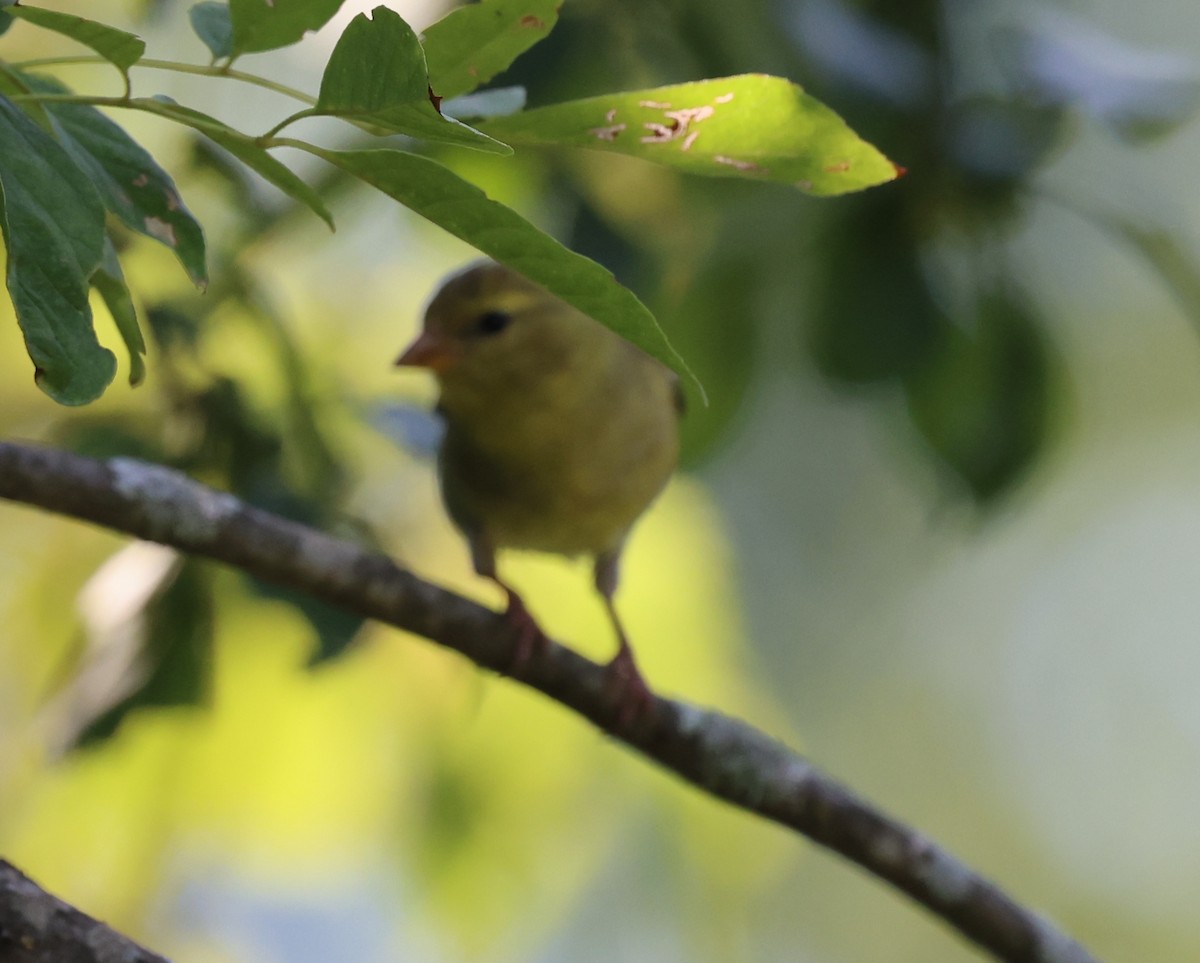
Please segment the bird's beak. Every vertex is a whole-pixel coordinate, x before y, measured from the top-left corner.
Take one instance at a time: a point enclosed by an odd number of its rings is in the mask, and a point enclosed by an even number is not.
[[[423,367],[440,373],[451,367],[458,359],[459,352],[454,344],[443,337],[428,331],[423,331],[407,348],[394,363],[398,366]]]

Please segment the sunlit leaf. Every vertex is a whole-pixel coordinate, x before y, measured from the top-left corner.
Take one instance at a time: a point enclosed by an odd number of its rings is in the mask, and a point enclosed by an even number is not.
[[[333,228],[332,216],[317,193],[288,168],[272,156],[251,137],[232,128],[213,117],[162,98],[136,98],[130,102],[130,106],[166,117],[197,130],[228,151],[290,197],[303,203]]]
[[[899,169],[871,145],[861,140],[837,114],[785,79],[763,75],[744,75],[570,101],[485,122],[480,127],[498,138],[516,145],[566,145],[623,153],[696,174],[745,178],[788,183],[810,194],[831,195],[859,190],[895,179]]]
[[[101,295],[128,350],[130,362],[129,384],[136,386],[144,380],[145,368],[143,358],[146,348],[132,300],[115,250],[110,239],[106,238],[102,262],[91,278],[91,283]]]
[[[301,39],[307,32],[320,29],[336,14],[344,0],[230,0],[229,5],[233,34],[233,49],[236,54],[266,51],[291,45]]]
[[[370,19],[361,14],[352,20],[339,40],[327,65],[314,111],[366,123],[385,132],[397,132],[497,153],[511,153],[511,148],[450,117],[444,117],[431,99],[423,50],[415,34],[399,15],[384,7],[377,7]]]
[[[96,189],[63,148],[6,98],[0,97],[0,190],[3,194],[3,233],[7,251],[6,281],[40,388],[61,404],[80,405],[96,399],[113,379],[116,368],[116,357],[97,342],[88,301],[89,279],[101,262],[104,239],[104,208]]]
[[[487,197],[485,193],[438,163],[418,155],[392,150],[334,151],[312,146],[306,149],[368,183],[494,259],[508,265],[607,326],[695,382],[695,378],[668,341],[649,310],[605,268],[563,246],[509,208]]]
[[[51,103],[46,106],[59,140],[78,166],[88,175],[107,208],[132,230],[158,241],[172,249],[193,282],[202,286],[207,282],[205,244],[201,227],[184,205],[172,179],[123,128],[92,107],[79,104]],[[66,88],[50,78],[24,75],[33,90],[51,93],[66,92]]]
[[[424,32],[424,47],[429,69],[430,84],[439,97],[452,98],[476,89],[504,70],[522,53],[547,35],[556,23],[562,0],[484,0],[456,8]]]
[[[228,4],[217,0],[203,0],[189,9],[189,20],[194,31],[211,52],[214,58],[225,58],[232,57],[234,52],[233,39],[233,27]]]
[[[124,73],[144,55],[145,43],[136,35],[78,16],[24,5],[8,7],[6,12],[27,22],[69,37],[90,48],[114,65]]]

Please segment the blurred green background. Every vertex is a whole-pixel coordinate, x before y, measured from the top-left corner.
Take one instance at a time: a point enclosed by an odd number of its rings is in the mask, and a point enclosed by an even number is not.
[[[571,0],[556,31],[496,82],[525,84],[532,104],[701,77],[766,70],[798,80],[910,173],[862,196],[815,201],[778,186],[692,179],[611,155],[520,152],[515,159],[439,150],[437,157],[569,244],[604,263],[645,299],[705,383],[712,405],[693,405],[686,428],[687,467],[635,533],[619,600],[646,675],[662,692],[736,713],[774,733],[1064,926],[1107,961],[1200,959],[1200,830],[1200,335],[1196,106],[1200,12],[1185,0],[842,5],[834,0]],[[0,852],[50,889],[183,963],[227,961],[968,961],[982,958],[939,924],[858,870],[663,776],[552,704],[424,642],[346,618],[220,568],[8,504],[0,511]],[[88,409],[60,409],[38,391],[7,303],[0,324],[0,434],[103,454],[135,454],[172,464],[274,510],[380,546],[423,575],[497,605],[444,517],[419,437],[433,385],[391,367],[439,278],[474,256],[470,249],[303,157],[284,155],[331,199],[337,234],[178,129],[140,115],[119,117],[174,175],[209,237],[213,285],[196,295],[167,251],[131,237],[122,257],[153,339],[146,385],[118,384]],[[503,563],[549,632],[605,659],[613,644],[582,564],[518,556]],[[290,105],[244,85],[138,70],[137,93],[166,93],[251,132],[269,127]],[[181,2],[96,2],[86,14],[142,33],[153,56],[205,62]],[[348,3],[334,30],[238,65],[312,91],[340,25],[368,3]],[[15,61],[76,51],[20,23],[0,40],[0,56]],[[57,74],[77,89],[117,92],[110,69],[63,66]],[[442,14],[439,3],[391,2],[418,29]],[[350,144],[342,126],[312,122],[312,137]],[[101,340],[118,341],[98,306]]]

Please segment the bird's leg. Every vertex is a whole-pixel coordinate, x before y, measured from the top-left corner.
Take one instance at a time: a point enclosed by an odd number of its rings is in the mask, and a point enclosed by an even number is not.
[[[469,538],[473,565],[476,573],[491,580],[505,592],[507,601],[504,617],[517,631],[510,672],[515,675],[519,675],[538,649],[544,648],[547,638],[528,610],[519,594],[498,576],[495,561],[495,550],[490,540],[481,534]]]
[[[608,684],[619,706],[618,725],[625,729],[651,707],[655,698],[640,671],[615,607],[614,599],[617,586],[620,547],[614,550],[597,556],[595,563],[595,585],[601,595],[618,640],[618,651],[606,668]]]

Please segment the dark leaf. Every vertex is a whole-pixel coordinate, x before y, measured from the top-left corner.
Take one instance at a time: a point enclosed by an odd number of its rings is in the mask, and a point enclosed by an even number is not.
[[[172,178],[154,161],[153,157],[117,124],[92,107],[78,104],[49,104],[46,108],[61,143],[81,170],[87,174],[108,209],[130,229],[160,242],[173,250],[192,282],[203,287],[207,282],[204,236],[201,227],[183,204]],[[67,92],[58,82],[44,77],[24,75],[33,90],[51,93]]]
[[[930,293],[919,259],[917,242],[906,220],[905,209],[896,196],[872,194],[842,202],[841,216],[822,239],[820,251],[824,271],[817,281],[808,335],[810,350],[821,371],[829,377],[853,383],[873,382],[888,379],[922,367],[938,349],[949,323]]]
[[[1045,443],[1049,415],[1051,365],[1040,322],[1025,298],[1007,287],[982,293],[975,314],[964,327],[952,329],[938,358],[925,370],[906,378],[910,414],[920,434],[977,500],[986,501],[1009,489],[1035,459]]]
[[[143,356],[146,350],[136,313],[115,249],[110,240],[106,238],[102,262],[91,278],[91,283],[101,295],[128,350],[130,361],[129,383],[135,387],[143,381],[145,374]]]
[[[137,98],[131,101],[131,106],[169,118],[197,130],[222,147],[292,198],[303,203],[333,228],[332,216],[319,196],[302,180],[288,168],[272,156],[251,137],[232,128],[213,117],[164,99]]]
[[[681,424],[682,459],[685,465],[696,464],[718,444],[741,409],[753,375],[760,345],[755,324],[750,319],[758,292],[763,287],[765,271],[756,258],[733,255],[728,259],[700,265],[692,276],[685,295],[663,321],[677,347],[687,358],[707,387],[712,400],[708,407],[690,406]]]
[[[116,357],[97,342],[88,301],[89,281],[102,259],[104,238],[104,206],[88,177],[73,161],[67,151],[6,98],[0,97],[0,189],[3,193],[3,232],[8,254],[6,280],[40,388],[61,404],[81,405],[97,398],[112,380],[116,369]]]

